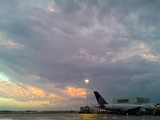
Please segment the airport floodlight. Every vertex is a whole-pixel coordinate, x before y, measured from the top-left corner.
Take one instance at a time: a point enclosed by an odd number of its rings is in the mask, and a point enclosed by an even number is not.
[[[87,89],[89,81],[89,79],[85,79],[86,87],[86,101],[87,99],[86,103],[87,101],[87,107],[88,105],[88,93]]]
[[[88,79],[85,80],[86,84],[90,81]]]

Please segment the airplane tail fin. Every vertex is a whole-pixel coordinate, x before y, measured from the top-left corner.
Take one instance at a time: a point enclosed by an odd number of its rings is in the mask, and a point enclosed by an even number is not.
[[[96,91],[94,91],[95,96],[99,105],[108,104],[103,98],[104,97],[100,97],[102,96]]]

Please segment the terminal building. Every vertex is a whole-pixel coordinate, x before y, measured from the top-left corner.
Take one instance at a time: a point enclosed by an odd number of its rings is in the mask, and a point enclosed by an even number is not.
[[[112,103],[115,104],[149,104],[150,103],[150,99],[148,98],[134,97],[130,98],[118,98],[112,99]]]

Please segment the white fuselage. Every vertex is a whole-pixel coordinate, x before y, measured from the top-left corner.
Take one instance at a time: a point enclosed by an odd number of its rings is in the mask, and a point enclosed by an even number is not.
[[[142,106],[142,105],[128,104],[105,104],[103,108],[104,109],[112,111],[124,111],[133,110],[137,108],[141,108]]]

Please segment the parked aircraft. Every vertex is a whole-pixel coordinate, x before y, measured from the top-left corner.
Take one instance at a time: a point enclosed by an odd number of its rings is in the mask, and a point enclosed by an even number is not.
[[[96,91],[94,91],[95,96],[99,105],[98,107],[97,105],[98,108],[103,109],[110,111],[115,112],[119,114],[130,114],[138,112],[143,106],[144,105],[130,104],[108,104],[100,94]]]

